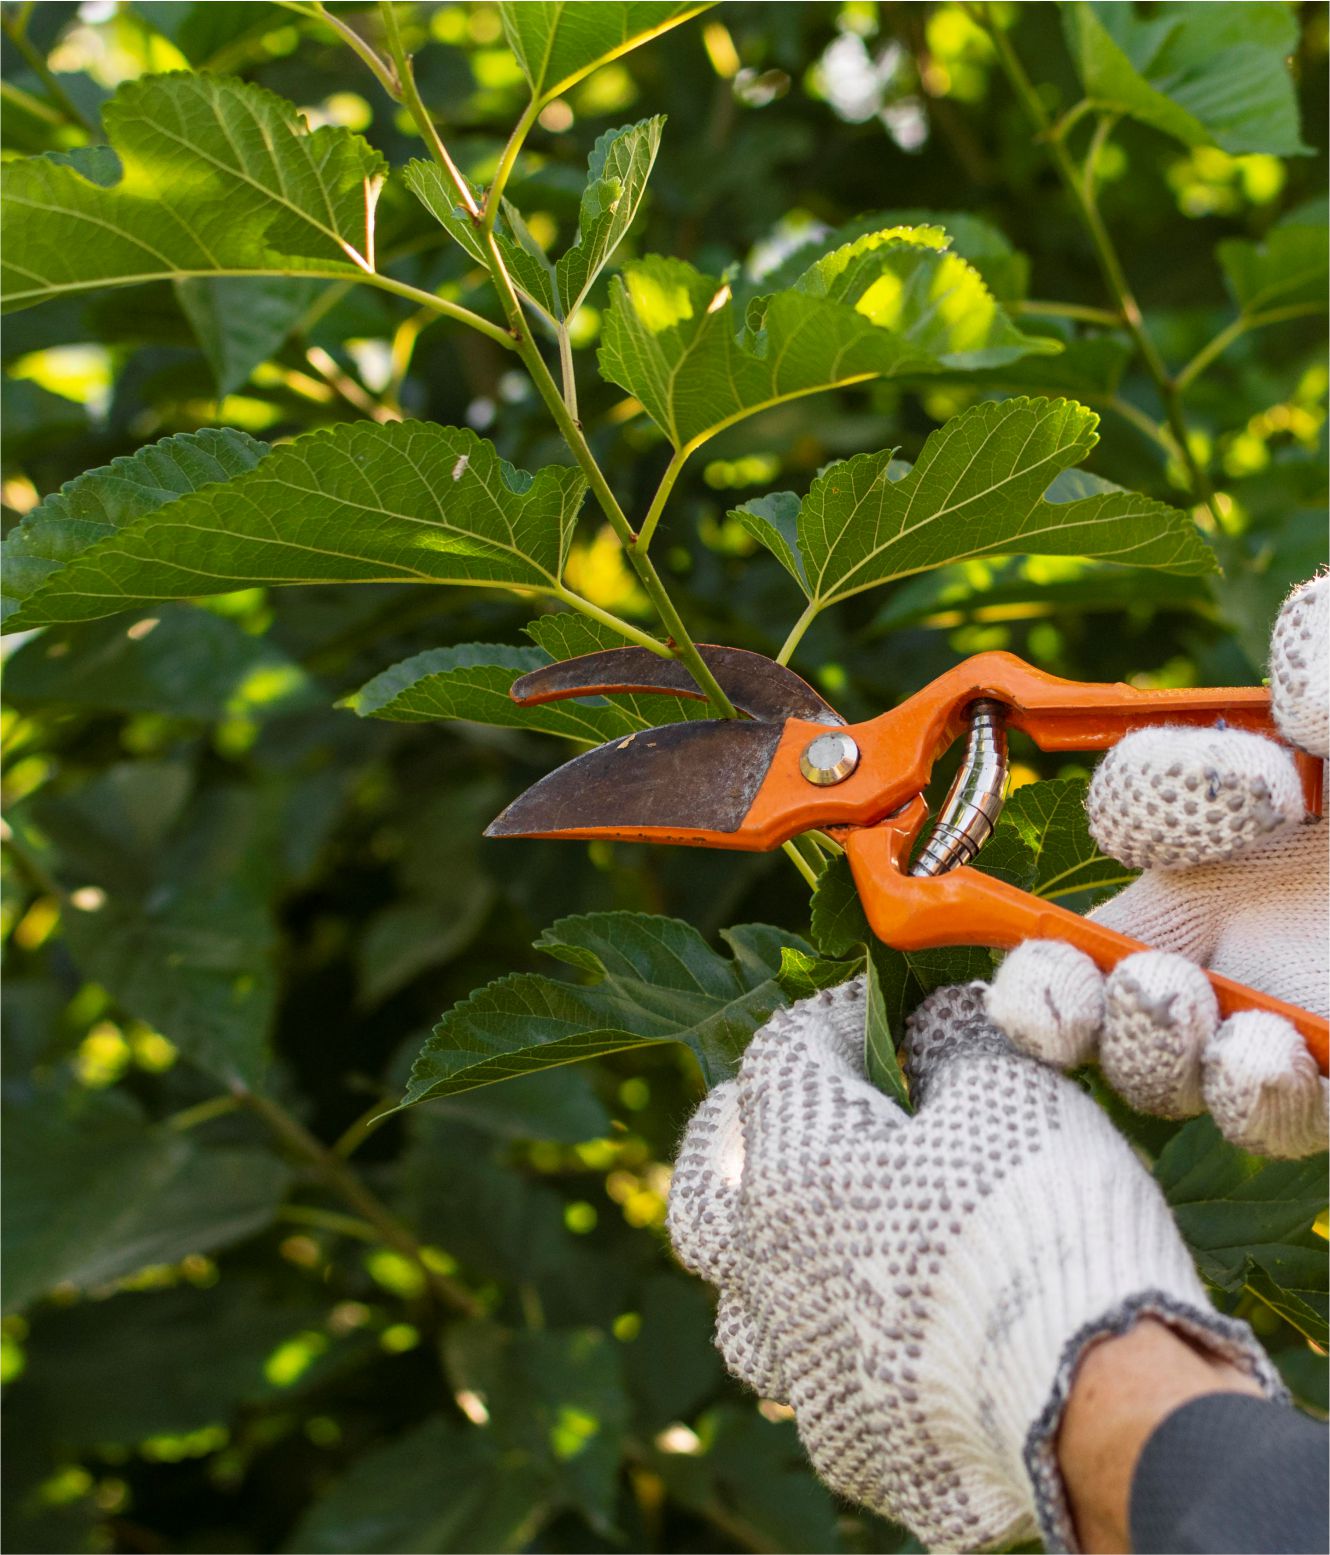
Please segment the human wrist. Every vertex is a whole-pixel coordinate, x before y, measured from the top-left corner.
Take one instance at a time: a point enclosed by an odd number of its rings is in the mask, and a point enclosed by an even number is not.
[[[1229,1392],[1263,1395],[1264,1389],[1255,1378],[1230,1361],[1195,1344],[1155,1317],[1143,1317],[1126,1332],[1098,1341],[1087,1350],[1077,1367],[1057,1438],[1057,1456],[1080,1548],[1091,1553],[1130,1549],[1129,1502],[1133,1473],[1145,1444],[1162,1421],[1187,1402],[1207,1394]]]

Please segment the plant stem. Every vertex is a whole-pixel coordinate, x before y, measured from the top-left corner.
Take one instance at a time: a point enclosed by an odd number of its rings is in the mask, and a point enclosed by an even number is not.
[[[381,0],[380,11],[384,18],[387,42],[400,85],[399,99],[408,109],[432,155],[452,181],[469,216],[475,221],[481,214],[467,181],[453,162],[421,97],[415,79],[410,57],[405,52],[398,25],[395,0]]]
[[[366,283],[413,301],[422,306],[461,322],[507,349],[514,349],[514,344],[509,332],[464,307],[416,287],[376,272],[364,272],[359,278]]]
[[[816,617],[820,608],[816,601],[810,601],[788,634],[776,658],[778,664],[787,665],[789,661],[808,628]]]
[[[231,1114],[238,1110],[240,1103],[235,1096],[225,1093],[205,1100],[181,1111],[168,1118],[165,1126],[174,1132],[184,1132],[219,1117]]]
[[[541,110],[541,103],[533,99],[520,117],[505,147],[485,199],[483,210],[480,214],[480,230],[487,238],[493,230],[499,211],[503,194],[527,135],[535,123]]]
[[[1240,315],[1222,330],[1189,361],[1176,375],[1175,382],[1179,392],[1184,391],[1232,344],[1245,333],[1257,328],[1306,316],[1324,311],[1324,304],[1307,303],[1290,305],[1261,312]]]
[[[561,584],[554,595],[579,612],[606,625],[620,635],[637,645],[646,648],[664,658],[675,657],[667,645],[638,627],[606,610]]]
[[[300,14],[311,15],[334,31],[358,56],[370,70],[388,95],[395,101],[401,101],[401,87],[394,70],[364,38],[338,16],[328,11],[321,0],[312,0],[311,6],[286,4],[284,8],[293,10]]]
[[[1109,328],[1121,328],[1124,319],[1118,312],[1082,304],[1029,299],[1007,304],[1008,310],[1020,316],[1029,316],[1059,318],[1090,323]]]
[[[294,1155],[303,1160],[328,1189],[340,1197],[379,1234],[384,1243],[420,1267],[429,1290],[440,1305],[473,1317],[482,1315],[482,1306],[463,1286],[430,1266],[425,1260],[422,1248],[408,1226],[398,1219],[334,1152],[326,1147],[277,1102],[237,1084],[234,1091],[238,1102],[253,1111]]]
[[[278,1209],[278,1218],[291,1223],[310,1226],[371,1243],[381,1242],[380,1232],[367,1221],[348,1215],[314,1206],[287,1204]]]
[[[1142,314],[1093,196],[1093,164],[1108,132],[1097,129],[1091,157],[1087,159],[1087,179],[1080,176],[1061,136],[1057,133],[1007,35],[993,15],[991,3],[979,9],[978,17],[994,44],[1001,65],[1029,117],[1047,143],[1052,159],[1090,238],[1102,274],[1145,365],[1158,390],[1182,462],[1188,474],[1194,497],[1208,509],[1216,532],[1222,533],[1208,476],[1193,453],[1177,381],[1170,374],[1145,326]]]
[[[580,426],[577,399],[576,382],[571,343],[566,323],[559,323],[556,328],[561,370],[563,399],[574,421]]]
[[[786,841],[781,846],[783,851],[803,878],[811,890],[815,889],[819,878],[812,867],[806,860],[794,841]]]
[[[687,448],[675,451],[662,477],[639,532],[637,544],[642,554],[646,553],[667,501],[689,455]]]
[[[86,117],[61,84],[39,49],[35,47],[26,34],[26,28],[17,24],[7,13],[0,11],[0,27],[41,81],[52,100],[67,121],[84,131],[90,139],[95,139],[99,132],[97,126]]]
[[[347,1160],[369,1137],[383,1123],[397,1112],[396,1102],[380,1093],[372,1104],[344,1130],[332,1147],[332,1153],[342,1160]]]

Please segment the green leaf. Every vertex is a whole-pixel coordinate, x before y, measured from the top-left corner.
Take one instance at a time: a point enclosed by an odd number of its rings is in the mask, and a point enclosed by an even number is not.
[[[278,716],[325,701],[320,689],[299,665],[268,640],[251,636],[232,621],[205,610],[169,605],[127,627],[121,621],[105,621],[50,628],[22,645],[5,663],[5,696],[17,708],[74,707],[102,711],[151,712],[173,717],[211,721],[234,715],[257,719]]]
[[[617,912],[564,918],[543,933],[535,947],[591,975],[591,984],[582,986],[535,974],[515,974],[481,988],[443,1017],[417,1058],[403,1104],[455,1093],[544,1068],[647,1043],[681,1041],[693,1049],[709,1086],[729,1076],[748,1038],[785,999],[776,980],[782,946],[808,947],[796,937],[758,924],[721,931],[734,959],[715,953],[691,925],[663,916]]]
[[[0,281],[4,308],[25,307],[74,290],[192,276],[296,272],[334,276],[362,274],[374,265],[374,206],[388,168],[382,157],[360,137],[339,126],[309,131],[293,105],[260,87],[220,76],[182,72],[124,83],[103,110],[103,121],[122,174],[114,183],[95,182],[60,156],[48,155],[7,163],[2,178],[7,253]]]
[[[1262,3],[1160,4],[1143,16],[1131,5],[1080,0],[1063,5],[1063,22],[1068,44],[1087,96],[1103,109],[1131,116],[1188,145],[1214,144],[1233,154],[1261,152],[1279,155],[1307,153],[1298,131],[1297,101],[1287,62],[1299,43],[1297,21],[1287,5]]]
[[[1266,1278],[1282,1286],[1281,1272],[1295,1290],[1305,1278],[1304,1256],[1313,1222],[1327,1205],[1325,1154],[1294,1161],[1271,1160],[1245,1154],[1223,1139],[1210,1117],[1194,1118],[1171,1139],[1157,1160],[1154,1174],[1169,1201],[1178,1224],[1206,1279],[1231,1291],[1242,1284],[1249,1260],[1263,1268]]]
[[[136,520],[188,494],[251,470],[269,451],[268,446],[243,432],[228,429],[176,435],[76,477],[31,510],[3,544],[3,590],[0,594],[0,616],[9,631],[21,623],[11,621],[26,600],[71,561]]]
[[[1242,313],[1253,314],[1269,308],[1308,305],[1325,308],[1330,280],[1330,237],[1327,233],[1327,213],[1325,199],[1311,201],[1285,216],[1259,243],[1234,238],[1217,244],[1216,252],[1231,294]]]
[[[559,95],[596,67],[623,54],[708,8],[691,0],[678,4],[665,0],[605,0],[597,5],[568,4],[563,0],[501,0],[500,9],[506,38],[529,84],[534,102]]]
[[[602,134],[595,143],[588,161],[587,180],[580,201],[577,238],[556,263],[551,262],[526,230],[517,209],[505,200],[502,212],[512,236],[496,228],[495,237],[517,289],[554,324],[570,320],[629,229],[641,203],[658,150],[665,117],[660,116]],[[485,263],[485,254],[472,221],[457,201],[456,189],[435,162],[416,160],[409,163],[403,175],[408,186],[454,238],[477,262]]]
[[[222,592],[264,584],[331,582],[451,583],[556,591],[586,481],[571,467],[549,466],[533,477],[500,460],[493,446],[470,431],[417,422],[347,423],[276,447],[257,467],[235,479],[131,518],[110,538],[74,557],[28,593],[9,628],[99,617],[164,599]],[[107,500],[99,482],[88,493]]]
[[[246,1238],[270,1224],[287,1189],[290,1173],[271,1153],[250,1149],[203,1149],[193,1136],[147,1125],[136,1104],[122,1093],[76,1091],[66,1096],[28,1091],[6,1107],[3,1145],[8,1202],[4,1225],[4,1300],[6,1309],[22,1306],[63,1283],[93,1289],[150,1265],[176,1262],[190,1253],[206,1253]]]
[[[702,274],[682,261],[652,256],[625,266],[624,275],[613,280],[599,361],[602,376],[636,396],[677,449],[693,448],[723,427],[782,400],[881,375],[996,366],[1034,352],[1057,352],[1058,342],[1020,332],[994,300],[976,271],[957,255],[945,251],[946,236],[934,227],[872,233],[816,261],[791,288],[749,302],[743,328],[738,328],[728,283]]]
[[[866,964],[864,1062],[867,1078],[905,1110],[910,1110],[909,1094],[896,1053],[897,1042],[904,1033],[893,1027],[889,1010],[889,991],[899,972],[899,965],[892,956],[882,954],[887,949],[875,941],[869,945]]]
[[[569,1506],[581,1512],[602,1535],[613,1535],[618,1469],[629,1412],[617,1347],[609,1335],[594,1329],[510,1331],[490,1322],[471,1322],[450,1326],[443,1346],[453,1388],[470,1392],[482,1399],[490,1416],[489,1427],[501,1451],[535,1467],[546,1483],[549,1507]]]
[[[1243,1276],[1243,1285],[1289,1323],[1324,1350],[1330,1336],[1330,1291],[1327,1284],[1327,1252],[1325,1240],[1311,1231],[1277,1248],[1264,1250],[1247,1261]]]
[[[1089,476],[1057,476],[1086,456],[1097,440],[1098,416],[1072,401],[1019,399],[981,403],[956,416],[930,435],[915,466],[904,474],[893,450],[859,455],[822,472],[802,502],[789,492],[750,501],[732,515],[777,557],[807,597],[814,612],[879,584],[969,557],[1010,552],[1091,556],[1184,573],[1213,571],[1213,555],[1187,514]]]
[[[207,276],[176,281],[176,294],[213,372],[220,398],[245,386],[255,368],[275,354],[318,295],[320,283],[311,277],[240,277]]]
[[[545,1518],[544,1485],[537,1467],[519,1458],[502,1460],[488,1431],[436,1417],[356,1456],[349,1470],[308,1510],[284,1547],[287,1552],[315,1552],[319,1555],[436,1555],[440,1552],[499,1552],[525,1548]]]
[[[991,848],[1013,834],[1024,845],[1033,864],[1032,879],[1021,883],[1035,895],[1083,914],[1133,881],[1138,873],[1101,853],[1090,834],[1085,803],[1088,781],[1081,779],[1061,779],[1025,784],[1008,796],[995,836],[978,857],[981,865],[987,860]]]

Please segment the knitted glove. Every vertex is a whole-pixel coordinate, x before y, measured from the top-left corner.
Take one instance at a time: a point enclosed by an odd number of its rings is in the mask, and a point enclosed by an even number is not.
[[[857,980],[776,1013],[747,1048],[738,1079],[716,1088],[694,1117],[683,1140],[670,1194],[668,1228],[681,1261],[719,1287],[716,1340],[730,1370],[765,1396],[790,1403],[812,1464],[833,1490],[905,1523],[932,1548],[972,1550],[1042,1534],[1048,1548],[1072,1548],[1074,1535],[1056,1463],[1055,1439],[1072,1374],[1086,1345],[1151,1314],[1256,1376],[1273,1396],[1281,1386],[1247,1327],[1212,1310],[1160,1191],[1097,1106],[1073,1082],[1018,1054],[982,1015],[983,984],[941,990],[922,1005],[908,1026],[906,1049],[917,1113],[909,1117],[863,1077],[863,980]]]
[[[1064,1068],[1097,1058],[1107,1079],[1137,1110],[1183,1118],[1208,1108],[1228,1140],[1244,1149],[1274,1156],[1298,1156],[1326,1148],[1328,1087],[1295,1030],[1277,1015],[1247,1011],[1222,1022],[1203,966],[1323,1015],[1327,1013],[1327,827],[1306,822],[1292,755],[1269,740],[1242,731],[1160,727],[1128,735],[1100,763],[1086,799],[1091,831],[1103,851],[1144,874],[1090,916],[1158,949],[1128,957],[1105,979],[1083,952],[1053,941],[1028,941],[1005,958],[987,998],[987,1014],[1022,1050]],[[1328,755],[1330,575],[1295,590],[1279,616],[1271,642],[1271,688],[1275,719],[1287,739],[1318,756]]]

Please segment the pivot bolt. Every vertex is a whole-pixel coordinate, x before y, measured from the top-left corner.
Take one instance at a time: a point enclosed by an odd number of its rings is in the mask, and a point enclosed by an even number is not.
[[[822,733],[810,742],[800,756],[800,771],[806,780],[817,786],[830,786],[842,782],[856,770],[860,759],[860,753],[856,743],[847,733]]]

